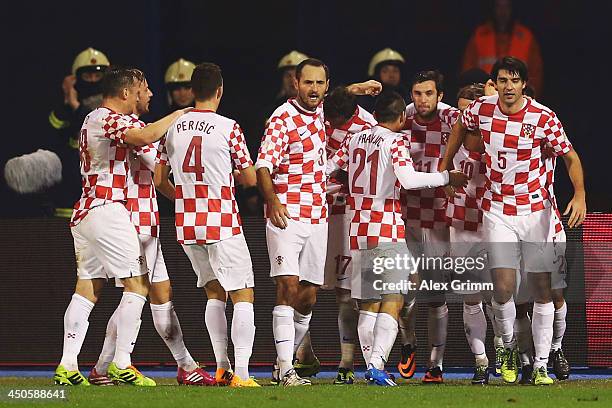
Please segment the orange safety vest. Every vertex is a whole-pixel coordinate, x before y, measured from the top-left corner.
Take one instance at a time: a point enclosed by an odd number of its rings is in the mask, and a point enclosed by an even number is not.
[[[507,55],[518,58],[527,63],[530,48],[533,40],[533,36],[530,30],[526,27],[519,23],[514,23],[509,47],[505,55],[501,55],[497,48],[497,40],[494,28],[491,23],[487,23],[478,27],[475,32],[475,42],[478,58],[478,67],[489,73],[497,59]]]

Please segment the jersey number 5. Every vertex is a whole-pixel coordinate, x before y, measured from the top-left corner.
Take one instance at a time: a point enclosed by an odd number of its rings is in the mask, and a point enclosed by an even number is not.
[[[201,158],[202,142],[202,136],[193,136],[191,142],[189,145],[183,162],[182,169],[183,173],[195,173],[196,179],[198,181],[203,181],[203,174],[205,170],[202,164]],[[192,161],[193,157],[193,165],[191,165]]]
[[[371,163],[370,170],[370,176],[369,185],[370,195],[376,195],[377,175],[378,170],[379,152],[377,149],[366,158],[367,153],[365,149],[358,148],[353,151],[353,164],[358,163],[357,168],[353,176],[351,187],[351,193],[362,194],[364,193],[364,187],[358,186],[356,184],[358,179],[365,167],[366,162]]]

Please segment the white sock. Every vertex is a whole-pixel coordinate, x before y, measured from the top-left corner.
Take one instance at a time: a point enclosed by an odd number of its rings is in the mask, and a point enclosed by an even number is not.
[[[563,306],[560,308],[555,310],[554,318],[553,331],[553,338],[551,346],[552,350],[559,350],[562,346],[562,342],[566,328],[567,303],[564,302]]]
[[[285,305],[276,305],[273,310],[273,331],[280,372],[279,371],[280,378],[283,378],[286,373],[293,368],[292,360],[295,337],[294,314],[294,310],[291,306]]]
[[[477,360],[482,361],[483,357],[486,358],[486,352],[485,347],[487,324],[486,318],[482,309],[482,304],[470,305],[463,303],[463,313],[464,327],[467,340],[471,350]]]
[[[150,304],[151,311],[154,325],[159,335],[163,339],[179,367],[186,371],[191,371],[199,367],[193,359],[186,347],[184,343],[182,330],[172,302],[170,301],[160,305]]]
[[[293,352],[295,353],[302,342],[309,329],[309,324],[312,316],[312,312],[305,315],[301,313],[294,309],[294,326],[295,332],[294,343],[294,347]]]
[[[406,345],[410,344],[412,346],[416,346],[416,336],[415,332],[416,322],[416,299],[412,299],[405,303],[400,312],[399,324],[399,328],[401,336],[402,344]]]
[[[532,332],[534,345],[534,370],[538,369],[547,365],[549,353],[551,348],[553,333],[553,326],[555,310],[553,302],[543,303],[539,303],[535,302],[533,308]]]
[[[520,361],[521,361],[521,366],[524,366],[532,364],[533,353],[532,328],[529,316],[522,318],[516,318],[514,326],[514,332],[517,343]]]
[[[383,370],[386,363],[387,356],[392,348],[398,333],[398,323],[392,316],[386,313],[378,313],[378,314],[374,328],[374,342],[369,364],[371,364],[375,369]]]
[[[361,310],[359,314],[358,324],[357,328],[359,340],[362,352],[366,365],[366,367],[369,366],[374,342],[374,329],[377,319],[378,313]]]
[[[429,308],[428,319],[428,336],[431,347],[430,360],[430,367],[438,367],[442,368],[445,348],[445,344],[447,336],[448,316],[448,308],[446,304],[443,305],[435,308]]]
[[[340,341],[341,353],[342,357],[339,366],[341,368],[353,368],[354,359],[355,341],[358,336],[357,331],[357,326],[359,317],[359,313],[355,306],[354,301],[349,298],[347,301],[341,301],[337,304],[339,309],[338,316],[338,322]]]
[[[74,371],[78,370],[78,356],[85,338],[89,324],[88,318],[95,304],[82,296],[74,293],[64,315],[64,338],[62,358],[60,364],[69,371]]]
[[[505,348],[514,348],[516,343],[514,337],[514,323],[516,316],[516,312],[514,300],[512,297],[506,303],[500,304],[493,299],[492,304],[496,323]]]
[[[232,368],[228,357],[227,348],[228,343],[227,324],[227,320],[225,312],[226,306],[226,302],[216,299],[209,299],[207,302],[205,312],[205,322],[211,341],[216,360],[217,368],[222,368],[228,370]]]
[[[113,360],[116,347],[117,327],[117,323],[119,311],[117,307],[107,323],[104,342],[101,353],[95,366],[95,369],[98,374],[107,374],[108,367]]]
[[[252,354],[253,344],[255,335],[254,314],[253,304],[248,302],[239,302],[234,305],[231,332],[232,342],[234,347],[235,363],[235,372],[241,379],[246,380],[249,378],[249,361]]]
[[[131,365],[131,354],[137,339],[141,323],[141,318],[143,306],[146,302],[146,298],[136,293],[124,291],[118,308],[117,331],[116,347],[114,361],[119,369],[124,369]]]

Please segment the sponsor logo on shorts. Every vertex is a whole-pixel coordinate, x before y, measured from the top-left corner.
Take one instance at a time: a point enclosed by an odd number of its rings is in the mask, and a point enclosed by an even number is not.
[[[284,261],[285,258],[284,257],[279,255],[279,256],[276,257],[275,260],[278,265],[281,265]]]

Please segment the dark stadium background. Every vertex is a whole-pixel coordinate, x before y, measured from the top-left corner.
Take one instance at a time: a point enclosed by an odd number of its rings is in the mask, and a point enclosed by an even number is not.
[[[463,50],[471,32],[483,19],[487,1],[307,1],[118,1],[90,2],[69,0],[60,2],[10,2],[4,5],[2,30],[3,100],[1,167],[9,157],[34,151],[51,136],[46,117],[61,96],[61,83],[77,53],[90,46],[104,51],[113,64],[132,65],[144,69],[155,94],[152,105],[153,116],[164,111],[163,73],[169,64],[180,57],[197,62],[212,61],[222,66],[226,92],[219,112],[232,117],[244,126],[252,152],[257,149],[263,124],[262,112],[272,101],[280,85],[276,65],[281,56],[294,48],[325,61],[331,67],[332,85],[364,80],[371,55],[386,46],[399,50],[407,60],[404,83],[418,70],[437,67],[446,75],[446,102],[454,103],[456,79]],[[589,211],[611,212],[612,197],[608,163],[612,145],[610,131],[610,58],[612,33],[608,19],[611,6],[606,2],[570,2],[558,0],[514,1],[514,13],[532,30],[540,43],[544,62],[544,93],[537,99],[557,112],[582,159],[586,174]],[[0,190],[0,232],[0,270],[2,275],[0,363],[52,363],[60,359],[62,316],[72,291],[74,264],[71,238],[65,219],[7,219],[22,213],[29,203],[9,192],[2,181]],[[184,256],[174,242],[171,222],[165,219],[164,240],[166,258],[171,274],[176,274],[175,289],[177,309],[186,335],[186,343],[202,361],[211,361],[212,352],[203,324],[204,302],[193,285],[195,280]],[[261,363],[270,361],[272,349],[270,312],[273,304],[259,219],[245,221],[260,287],[256,293],[257,333],[254,360]],[[332,296],[322,295],[313,320],[314,345],[326,362],[334,362],[338,354]],[[568,336],[565,341],[570,360],[583,365],[597,363],[597,355],[588,361],[585,351],[588,333],[583,291],[570,306]],[[118,293],[108,288],[107,297],[93,313],[82,361],[93,361],[99,351],[106,319],[118,301]],[[135,361],[168,362],[172,359],[152,327],[147,309]],[[452,305],[447,364],[472,364],[462,330],[459,304]],[[571,191],[564,169],[559,170],[556,190],[563,208]],[[595,217],[595,230],[610,231],[611,218]],[[419,314],[419,335],[424,349],[425,314]],[[609,324],[597,328],[599,337],[612,337]],[[582,259],[575,289],[584,291]],[[609,347],[604,344],[600,354],[612,365]],[[612,285],[602,292],[608,301],[612,296]],[[606,258],[602,272],[609,272],[611,258]],[[602,303],[601,311],[609,313],[611,303]]]

